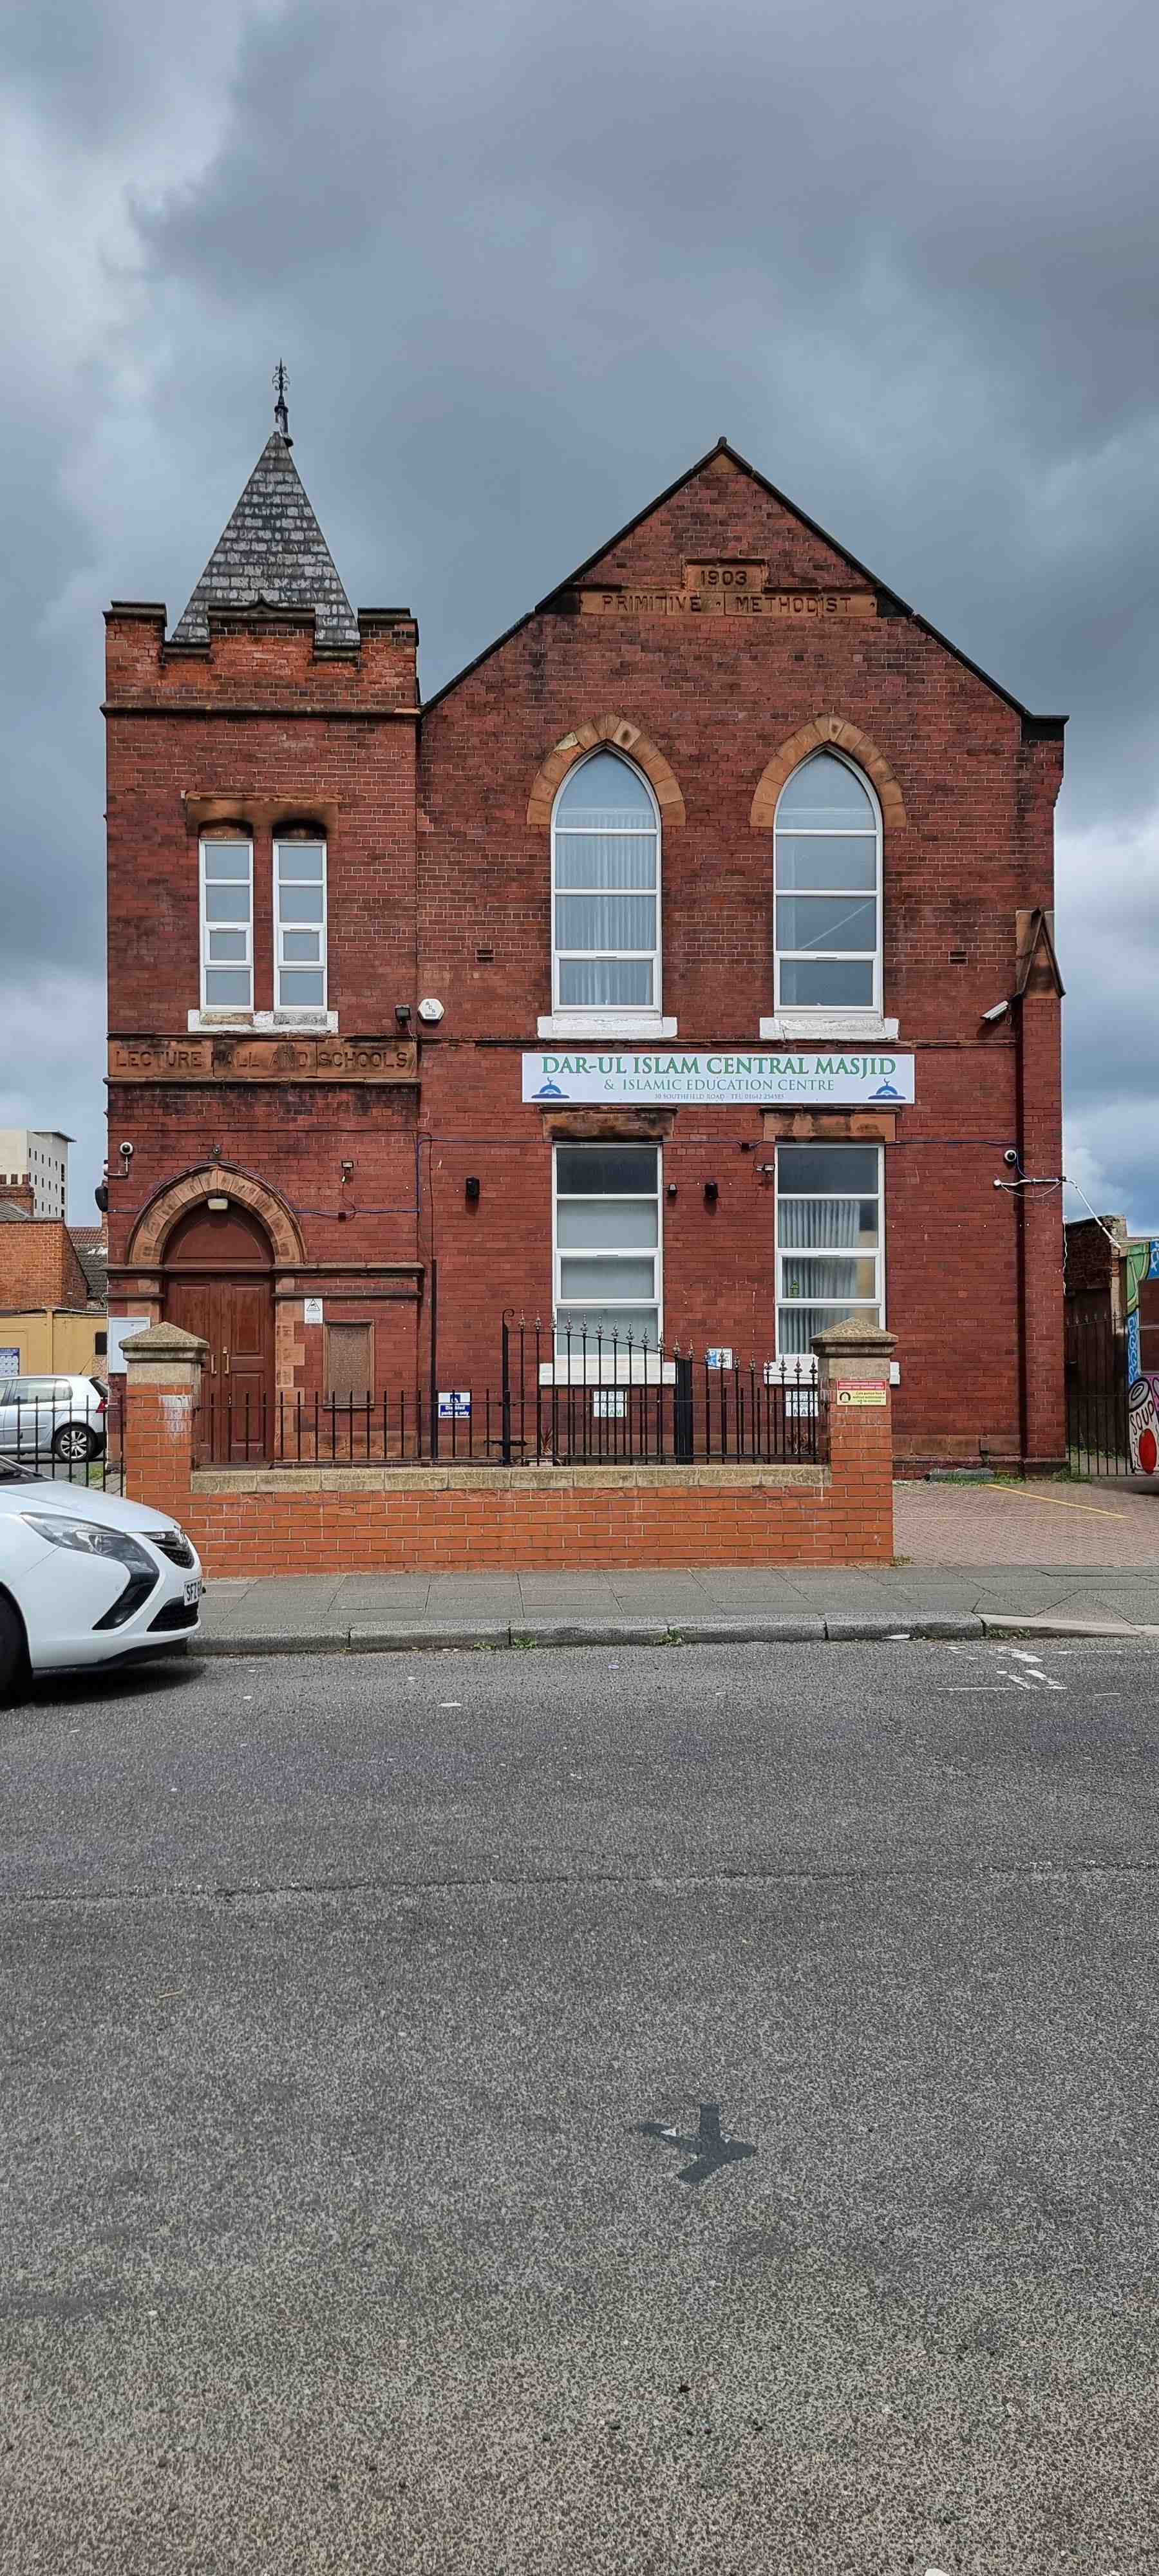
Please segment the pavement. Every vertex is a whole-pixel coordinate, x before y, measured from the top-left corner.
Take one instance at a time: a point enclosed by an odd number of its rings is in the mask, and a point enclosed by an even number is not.
[[[1159,2229],[1153,2179],[1159,2033],[1159,1727],[1155,1649],[1122,1641],[1069,1647],[974,1644],[698,1649],[192,1663],[48,1687],[0,1718],[0,2202],[0,2561],[7,2576],[320,2576],[385,2567],[404,2576],[717,2576],[1127,2575],[1153,2566],[1159,2518]]]
[[[210,1582],[204,1603],[205,1650],[213,1654],[333,1653],[467,1646],[493,1649],[588,1644],[845,1642],[907,1636],[967,1640],[989,1634],[1159,1634],[1159,1488],[899,1483],[895,1490],[896,1564],[883,1568],[694,1568],[655,1572],[323,1576]]]

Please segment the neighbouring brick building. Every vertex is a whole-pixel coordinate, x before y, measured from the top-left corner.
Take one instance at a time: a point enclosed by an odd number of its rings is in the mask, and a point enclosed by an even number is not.
[[[199,1330],[233,1393],[495,1388],[502,1311],[560,1319],[555,1372],[577,1376],[569,1326],[807,1366],[812,1334],[846,1314],[884,1321],[898,1338],[895,1428],[902,1463],[1063,1457],[1061,1192],[1010,1184],[1060,1172],[1060,991],[1052,938],[1053,810],[1062,772],[1062,718],[1032,716],[722,442],[423,707],[409,609],[352,610],[296,471],[282,407],[277,425],[179,624],[157,603],[114,603],[108,616],[110,1311]]]

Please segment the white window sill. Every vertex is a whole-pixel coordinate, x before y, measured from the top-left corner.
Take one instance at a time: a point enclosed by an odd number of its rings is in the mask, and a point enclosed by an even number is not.
[[[626,1390],[630,1387],[675,1383],[675,1362],[659,1360],[656,1353],[633,1352],[631,1367],[626,1353],[612,1366],[609,1354],[605,1354],[602,1369],[598,1357],[576,1358],[566,1361],[540,1363],[539,1382],[541,1386],[584,1386],[614,1390]]]
[[[679,1030],[676,1017],[666,1018],[657,1013],[625,1011],[562,1011],[538,1017],[536,1034],[542,1039],[569,1040],[598,1040],[602,1039],[649,1040],[675,1038]]]
[[[777,1016],[762,1017],[759,1022],[759,1035],[762,1040],[794,1040],[813,1037],[823,1042],[846,1040],[894,1042],[898,1039],[899,1023],[896,1018],[885,1018],[876,1012],[817,1009],[782,1010]]]
[[[267,1034],[337,1034],[339,1024],[337,1011],[319,1009],[311,1011],[242,1011],[220,1008],[215,1009],[189,1010],[187,1017],[188,1033],[227,1033],[231,1031]]]

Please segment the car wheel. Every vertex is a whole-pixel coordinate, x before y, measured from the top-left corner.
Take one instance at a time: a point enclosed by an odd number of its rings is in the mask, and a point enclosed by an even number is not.
[[[27,1673],[27,1649],[23,1624],[16,1610],[8,1599],[0,1594],[0,1706],[13,1697],[20,1681]]]
[[[59,1461],[89,1461],[95,1456],[99,1444],[95,1436],[88,1427],[80,1424],[67,1424],[56,1432],[51,1443],[53,1456]]]

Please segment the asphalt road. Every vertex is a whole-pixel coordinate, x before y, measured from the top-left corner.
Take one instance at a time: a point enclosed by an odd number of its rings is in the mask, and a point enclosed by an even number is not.
[[[751,2576],[1116,2575],[1159,2565],[1155,2167],[1159,1978],[1156,1656],[1134,1646],[1043,1650],[917,1645],[442,1655],[221,1663],[51,1691],[0,1718],[0,2050],[0,2562],[6,2574],[306,2571],[731,2571]]]

